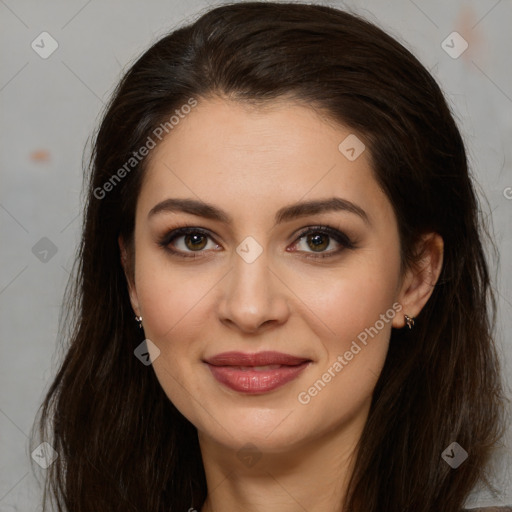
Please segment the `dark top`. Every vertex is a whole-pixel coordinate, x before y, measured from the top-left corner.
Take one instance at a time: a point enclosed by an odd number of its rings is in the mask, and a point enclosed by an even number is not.
[[[512,506],[503,506],[505,507],[498,506],[491,506],[493,507],[488,507],[469,509],[462,509],[462,511],[460,512],[512,512]]]

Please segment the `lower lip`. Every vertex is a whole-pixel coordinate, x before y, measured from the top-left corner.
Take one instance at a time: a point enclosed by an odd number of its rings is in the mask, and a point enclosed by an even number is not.
[[[294,366],[288,366],[284,365],[279,368],[271,370],[259,371],[249,369],[244,371],[231,366],[216,366],[208,364],[210,370],[217,381],[238,392],[249,394],[257,394],[269,392],[291,381],[299,376],[305,369],[309,365],[310,361]]]

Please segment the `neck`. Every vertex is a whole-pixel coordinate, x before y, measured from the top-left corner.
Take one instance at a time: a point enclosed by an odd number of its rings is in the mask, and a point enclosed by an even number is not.
[[[332,431],[310,441],[304,441],[284,451],[280,448],[265,446],[264,439],[260,444],[260,448],[242,448],[237,451],[218,443],[199,432],[199,438],[208,488],[208,496],[200,512],[296,512],[301,509],[310,512],[343,512],[342,502],[345,498],[349,480],[353,470],[357,444],[364,424],[355,424],[340,431]]]

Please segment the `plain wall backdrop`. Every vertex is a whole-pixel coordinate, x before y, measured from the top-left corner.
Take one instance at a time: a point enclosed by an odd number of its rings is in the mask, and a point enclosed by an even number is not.
[[[203,0],[47,0],[0,0],[0,122],[0,264],[0,511],[40,511],[41,490],[35,477],[42,481],[45,470],[33,462],[28,438],[36,412],[61,360],[61,340],[57,339],[58,319],[64,290],[80,235],[82,196],[82,159],[86,142],[98,125],[101,111],[123,72],[152,43],[171,30],[194,19],[216,2]],[[483,213],[491,218],[501,259],[495,285],[499,300],[498,342],[503,359],[504,371],[510,387],[512,370],[512,63],[511,0],[450,1],[392,0],[352,0],[345,2],[311,2],[349,9],[378,24],[413,52],[438,80],[454,112],[467,146],[471,167],[481,195]],[[496,461],[495,491],[476,488],[467,506],[512,504],[511,428]]]

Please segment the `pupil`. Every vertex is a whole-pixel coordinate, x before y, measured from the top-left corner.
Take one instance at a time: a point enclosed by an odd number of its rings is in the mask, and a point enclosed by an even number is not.
[[[187,235],[186,239],[188,243],[191,239],[193,247],[191,248],[197,248],[197,244],[199,243],[200,245],[202,237],[204,236],[199,234],[196,234],[192,235]],[[203,247],[198,247],[201,248]]]
[[[325,248],[326,244],[325,241],[322,243],[321,239],[326,237],[322,234],[317,234],[315,235],[310,235],[309,237],[309,241],[312,241],[314,246],[317,248]]]

